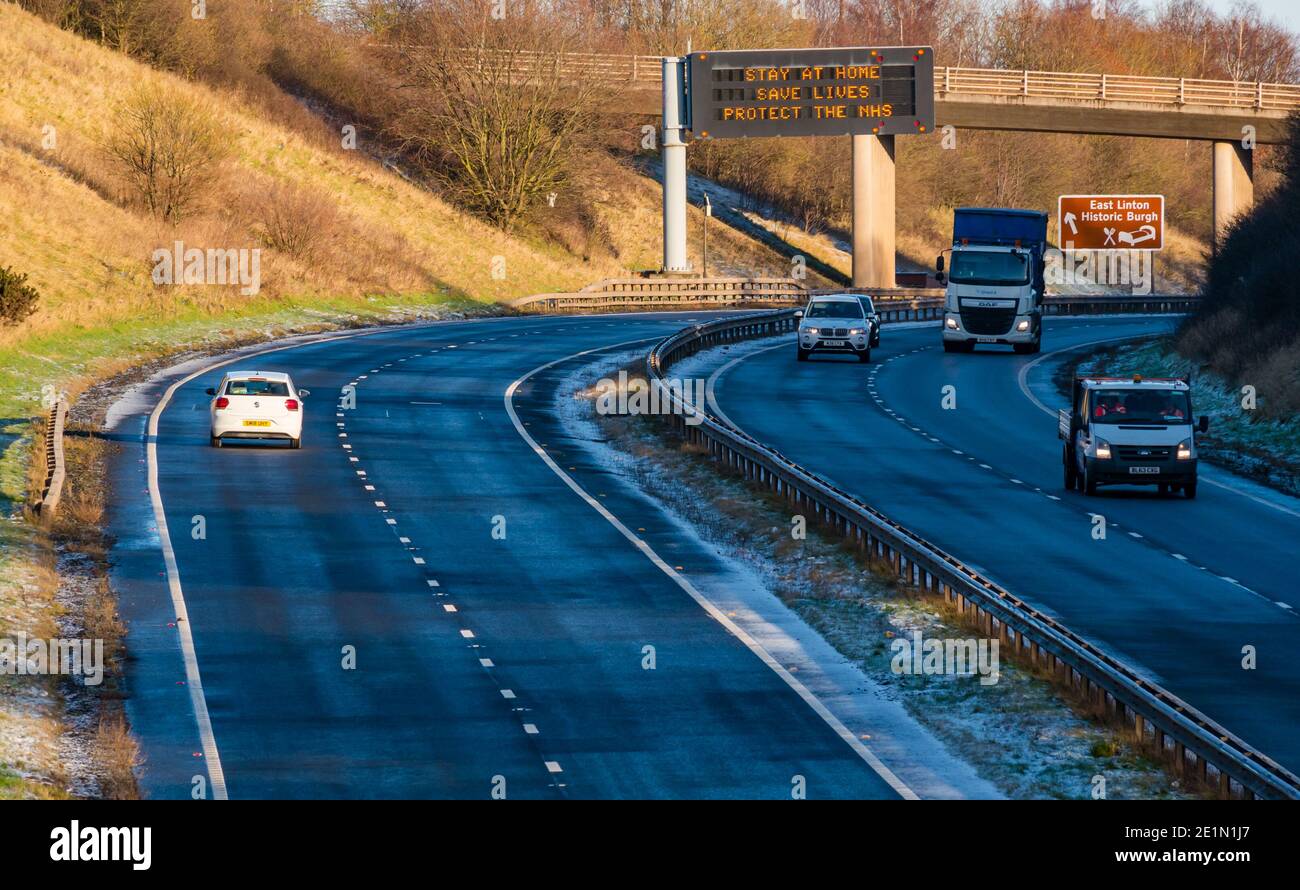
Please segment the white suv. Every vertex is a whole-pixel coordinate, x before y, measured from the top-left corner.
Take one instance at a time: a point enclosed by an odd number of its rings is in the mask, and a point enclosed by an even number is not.
[[[213,398],[210,408],[211,425],[210,445],[220,448],[226,439],[287,439],[292,449],[301,449],[303,418],[302,401],[310,392],[296,389],[290,377],[285,373],[253,371],[231,371],[226,374],[217,388],[209,388],[206,393]]]
[[[858,296],[850,294],[814,296],[803,312],[797,335],[797,359],[805,362],[813,352],[855,354],[861,362],[870,362],[871,353],[872,325]]]

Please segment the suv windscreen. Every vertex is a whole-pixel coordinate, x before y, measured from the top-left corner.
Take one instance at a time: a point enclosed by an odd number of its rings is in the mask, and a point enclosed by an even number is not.
[[[864,319],[862,305],[857,301],[844,301],[823,301],[810,303],[805,314],[806,318]]]
[[[858,298],[863,308],[865,313],[869,315],[875,312],[872,300],[869,296],[862,296]]]
[[[1181,424],[1189,422],[1190,408],[1187,392],[1148,390],[1142,391],[1115,389],[1100,389],[1091,392],[1089,402],[1092,422],[1096,424],[1125,424],[1158,425]]]
[[[228,396],[260,396],[287,397],[289,393],[288,383],[279,381],[251,379],[247,380],[229,380],[224,394]]]

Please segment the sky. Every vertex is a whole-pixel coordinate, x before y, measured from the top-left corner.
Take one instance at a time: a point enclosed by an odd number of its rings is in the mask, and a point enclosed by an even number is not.
[[[1294,33],[1300,34],[1300,3],[1295,0],[1253,0],[1266,18],[1270,19],[1286,27]],[[1232,6],[1232,0],[1208,0],[1209,4],[1217,13],[1224,14],[1229,12]]]

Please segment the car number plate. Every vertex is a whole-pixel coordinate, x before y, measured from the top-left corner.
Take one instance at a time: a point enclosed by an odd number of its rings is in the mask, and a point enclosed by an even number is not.
[[[848,344],[843,340],[823,340],[821,345],[829,347],[842,347]]]
[[[1133,466],[1129,468],[1129,474],[1159,474],[1161,468],[1154,466]]]
[[[270,420],[243,420],[243,426],[248,427],[269,427],[273,425]]]
[[[998,342],[998,338],[992,337],[980,337],[977,342],[984,343],[994,343]]]

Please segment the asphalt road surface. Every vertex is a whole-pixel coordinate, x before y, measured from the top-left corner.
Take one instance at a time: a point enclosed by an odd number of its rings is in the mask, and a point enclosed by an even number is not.
[[[935,326],[886,329],[871,366],[831,356],[797,364],[793,339],[785,338],[774,348],[717,354],[713,367],[715,405],[737,426],[983,571],[1017,594],[1123,659],[1288,767],[1300,773],[1300,678],[1293,661],[1300,648],[1296,562],[1300,528],[1300,503],[1202,463],[1199,498],[1158,497],[1154,487],[1103,488],[1098,498],[1064,490],[1056,419],[1035,403],[1054,409],[1063,403],[1049,380],[1064,355],[1016,356],[1008,350],[944,355]],[[1171,328],[1169,318],[1050,319],[1043,344],[1051,351]],[[1243,647],[1256,647],[1257,669],[1243,670]],[[1094,513],[1106,517],[1106,539],[1093,539]],[[941,405],[944,386],[955,386],[956,409]]]
[[[300,345],[231,366],[286,371],[313,394],[306,401],[304,448],[208,446],[207,389],[223,372],[210,370],[179,386],[157,419],[157,490],[148,485],[147,417],[172,378],[145,388],[122,407],[113,434],[124,445],[113,466],[114,579],[129,628],[128,712],[146,756],[142,786],[151,797],[490,797],[788,797],[801,780],[810,797],[882,798],[906,795],[783,677],[569,487],[520,434],[502,401],[508,386],[542,364],[580,351],[666,336],[698,315],[643,315],[582,318],[523,318],[429,325]],[[561,441],[544,375],[524,382],[514,400],[521,426],[584,484],[597,488],[606,471],[586,464]],[[709,554],[688,551],[673,528],[648,515],[630,519],[651,549],[690,571],[708,571]],[[161,497],[187,620],[179,622],[150,500]],[[356,409],[338,411],[337,396],[346,385],[356,386]],[[646,670],[647,647],[653,647],[655,670]]]

